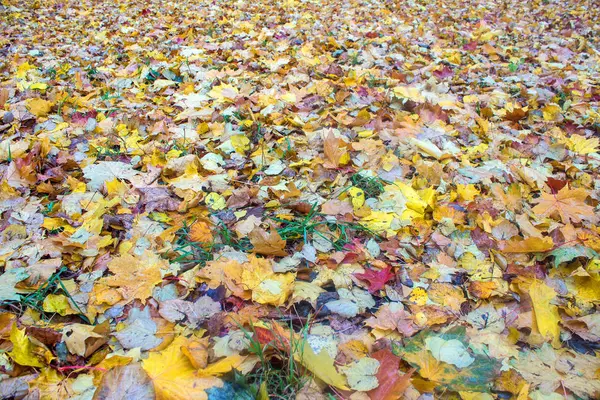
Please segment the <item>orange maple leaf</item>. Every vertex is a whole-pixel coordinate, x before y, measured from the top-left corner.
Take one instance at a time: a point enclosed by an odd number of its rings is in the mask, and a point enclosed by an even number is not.
[[[213,239],[213,236],[209,225],[205,222],[201,221],[196,221],[190,228],[189,237],[192,241],[197,242],[211,243]]]
[[[537,205],[533,208],[533,212],[540,216],[544,217],[551,216],[558,213],[561,219],[565,224],[571,222],[578,223],[584,220],[595,222],[597,218],[594,212],[594,208],[588,205],[583,201],[589,196],[584,188],[569,189],[566,185],[558,193],[554,194],[543,192],[540,198],[534,200]]]

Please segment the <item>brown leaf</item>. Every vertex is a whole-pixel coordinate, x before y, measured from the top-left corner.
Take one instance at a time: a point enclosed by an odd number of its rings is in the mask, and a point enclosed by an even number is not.
[[[395,303],[383,304],[374,315],[365,321],[365,325],[373,328],[387,330],[396,330],[407,337],[414,335],[418,330],[413,320],[412,316],[408,313],[400,306]]]
[[[250,190],[247,188],[241,188],[233,191],[232,195],[228,197],[227,202],[227,207],[231,209],[236,209],[244,207],[250,203]]]
[[[43,328],[32,326],[26,328],[27,334],[35,338],[45,345],[49,346],[53,346],[62,340],[62,333],[50,328]]]
[[[155,394],[154,387],[148,375],[138,362],[128,365],[115,367],[109,371],[104,375],[100,384],[93,397],[94,400],[115,400],[120,399],[143,400],[155,400]]]
[[[326,160],[324,164],[325,168],[338,168],[341,164],[345,164],[343,159],[347,154],[344,141],[334,136],[333,132],[330,131],[328,135],[324,141],[324,153]]]
[[[332,199],[322,204],[321,209],[321,213],[329,215],[342,215],[352,213],[353,209],[352,205],[348,201],[344,201],[336,199]]]
[[[263,229],[256,227],[248,236],[254,248],[255,253],[263,255],[286,256],[287,252],[284,250],[287,243],[279,234],[274,228],[269,234]]]

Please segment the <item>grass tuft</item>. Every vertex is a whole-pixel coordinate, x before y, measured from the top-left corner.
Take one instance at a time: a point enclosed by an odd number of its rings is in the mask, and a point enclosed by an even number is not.
[[[49,294],[62,294],[66,296],[79,312],[78,316],[88,324],[92,324],[89,320],[72,297],[62,282],[61,275],[65,274],[69,269],[63,265],[59,270],[52,274],[47,281],[42,284],[36,291],[27,295],[22,295],[20,300],[16,301],[6,301],[1,305],[7,305],[21,314],[28,308],[38,311],[43,317],[47,314],[43,309],[43,302]]]
[[[302,358],[305,348],[309,345],[307,341],[311,318],[309,317],[296,334],[291,321],[289,325],[289,336],[284,336],[279,330],[273,329],[268,330],[251,324],[249,329],[241,328],[249,343],[248,351],[258,357],[260,361],[256,369],[244,377],[245,383],[254,388],[254,392],[268,395],[269,399],[286,399],[295,398],[297,394],[310,380],[310,376],[299,362]],[[270,337],[269,341],[265,343],[265,336]],[[258,330],[262,330],[268,334],[261,334]]]
[[[389,183],[378,177],[372,177],[363,175],[358,172],[350,177],[350,180],[355,187],[362,189],[364,193],[366,198],[376,198],[383,193],[385,189],[383,185]]]

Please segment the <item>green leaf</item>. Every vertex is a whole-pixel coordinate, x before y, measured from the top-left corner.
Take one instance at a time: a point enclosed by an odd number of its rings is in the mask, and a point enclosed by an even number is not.
[[[565,247],[567,246],[560,247],[547,254],[544,255],[544,258],[550,256],[554,256],[554,266],[557,267],[561,264],[566,262],[570,262],[579,257],[584,257],[588,259],[594,258],[598,256],[597,252],[589,248],[582,245],[574,245],[576,246]]]

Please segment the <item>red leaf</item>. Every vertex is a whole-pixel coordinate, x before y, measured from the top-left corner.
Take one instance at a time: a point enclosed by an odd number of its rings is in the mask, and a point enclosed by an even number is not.
[[[274,335],[272,331],[268,329],[260,327],[254,327],[255,335],[255,340],[259,342],[260,344],[265,345],[273,342],[275,339]]]
[[[404,375],[399,374],[400,357],[395,356],[390,350],[386,348],[373,353],[371,357],[376,359],[380,362],[380,366],[376,376],[379,383],[377,388],[367,392],[370,400],[394,400],[402,398],[403,393],[410,383],[410,379],[415,369],[412,369]]]
[[[444,66],[441,70],[434,71],[433,74],[435,77],[441,80],[442,80],[448,77],[452,77],[454,74],[454,72],[448,66]]]
[[[477,48],[478,44],[477,41],[471,41],[463,46],[463,50],[464,49],[468,51],[473,51]]]
[[[359,273],[355,274],[356,277],[364,281],[369,282],[369,287],[368,289],[370,293],[376,292],[384,287],[386,282],[392,279],[394,275],[391,271],[391,266],[379,271],[371,269],[366,270],[365,273]]]
[[[549,187],[550,187],[552,194],[556,194],[569,182],[566,180],[560,180],[549,177],[546,182]]]

